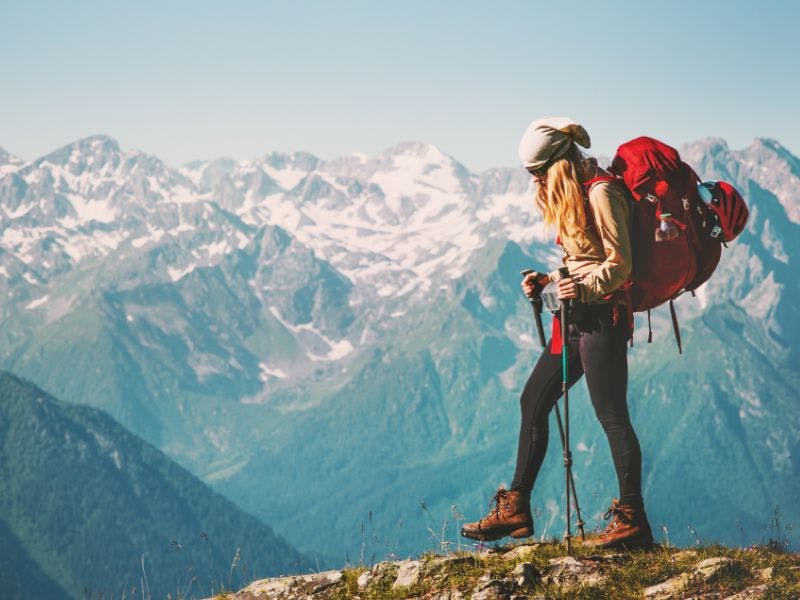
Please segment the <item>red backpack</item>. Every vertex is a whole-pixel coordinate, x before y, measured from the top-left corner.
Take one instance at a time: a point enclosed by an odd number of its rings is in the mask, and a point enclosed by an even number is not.
[[[683,162],[675,149],[653,138],[640,137],[620,145],[609,169],[615,177],[598,177],[586,183],[587,189],[599,181],[621,181],[632,197],[631,226],[631,240],[634,258],[632,276],[622,285],[633,312],[648,311],[649,341],[653,341],[649,310],[668,301],[679,351],[683,352],[673,300],[685,291],[693,292],[711,276],[720,259],[722,244],[738,236],[746,224],[748,212],[743,199],[733,186],[724,182],[703,183],[690,166]],[[710,199],[707,205],[701,193]]]

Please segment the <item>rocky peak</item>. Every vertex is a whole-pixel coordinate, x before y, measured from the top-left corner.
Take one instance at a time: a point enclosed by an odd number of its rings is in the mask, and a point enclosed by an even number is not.
[[[800,160],[789,152],[785,147],[775,140],[762,138],[757,138],[747,149],[734,153],[741,165],[739,182],[743,183],[748,177],[761,187],[772,192],[779,200],[790,220],[795,223],[800,223]]]
[[[477,196],[482,197],[488,196],[494,194],[504,194],[508,193],[519,194],[527,194],[533,190],[532,177],[522,168],[515,169],[509,168],[493,168],[485,171],[480,174],[475,192]]]
[[[6,150],[0,146],[0,166],[11,164],[21,164],[24,162],[20,158],[10,153]]]
[[[4,148],[0,147],[0,178],[9,173],[15,172],[17,170],[24,164],[24,161],[18,157],[6,151]]]
[[[431,159],[452,159],[435,145],[419,141],[410,140],[398,143],[384,150],[382,154],[386,156],[396,156],[400,155],[413,156],[418,158]]]
[[[99,134],[86,137],[66,145],[43,157],[34,162],[33,166],[37,168],[44,164],[48,164],[56,166],[69,166],[73,167],[80,166],[101,166],[121,153],[118,141],[108,136]]]
[[[755,138],[752,142],[748,149],[750,152],[757,153],[775,154],[783,158],[793,158],[792,154],[777,140],[770,138]]]
[[[290,154],[277,152],[273,152],[266,155],[263,159],[264,163],[276,169],[282,170],[286,169],[312,171],[318,167],[321,161],[318,157],[306,152],[295,152]]]
[[[698,165],[711,161],[724,161],[728,159],[730,151],[728,144],[724,139],[712,137],[685,144],[679,149],[680,154],[683,160],[698,170]]]
[[[193,161],[182,166],[179,171],[194,181],[197,185],[203,189],[213,189],[219,186],[223,180],[236,170],[239,163],[233,159],[227,158],[219,158],[211,160],[199,160]]]

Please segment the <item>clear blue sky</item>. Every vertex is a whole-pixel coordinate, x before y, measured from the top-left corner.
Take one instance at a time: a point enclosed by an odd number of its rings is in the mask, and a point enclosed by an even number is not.
[[[598,154],[610,155],[621,141],[645,133],[675,144],[709,136],[725,137],[734,149],[749,144],[753,137],[773,137],[800,155],[800,2],[719,0],[518,2],[418,1],[150,2],[0,0],[0,147],[29,160],[86,135],[103,132],[117,138],[124,148],[138,148],[176,164],[197,158],[252,158],[273,150],[306,150],[327,159],[354,151],[373,153],[406,139],[432,142],[473,169],[516,165],[516,144],[530,120],[546,114],[569,115],[586,124]]]

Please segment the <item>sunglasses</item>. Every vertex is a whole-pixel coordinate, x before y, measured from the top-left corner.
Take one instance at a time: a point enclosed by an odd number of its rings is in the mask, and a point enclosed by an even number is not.
[[[547,176],[548,166],[544,167],[536,168],[527,168],[527,171],[537,179],[543,179]]]

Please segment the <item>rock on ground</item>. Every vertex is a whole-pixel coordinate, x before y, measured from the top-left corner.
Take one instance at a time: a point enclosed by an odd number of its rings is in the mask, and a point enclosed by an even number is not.
[[[548,572],[544,577],[545,582],[552,583],[561,587],[588,586],[595,586],[604,583],[608,577],[603,573],[598,561],[587,559],[580,559],[568,556],[550,559]]]
[[[237,593],[235,597],[248,598],[262,598],[270,600],[277,599],[300,593],[315,594],[335,585],[343,580],[343,572],[339,570],[330,571],[305,575],[274,578],[259,580],[252,583]]]
[[[762,584],[749,587],[731,596],[726,597],[725,600],[758,600],[764,597],[768,584]]]
[[[363,573],[358,577],[357,582],[359,590],[364,590],[368,586],[383,583],[390,581],[395,582],[397,579],[399,568],[398,563],[389,561],[382,561],[374,565],[370,570]]]
[[[508,561],[515,560],[519,558],[526,558],[530,555],[533,554],[540,544],[526,544],[517,546],[506,552],[502,555],[503,559]]]
[[[731,559],[726,557],[714,557],[699,562],[694,567],[692,571],[683,573],[658,584],[646,588],[644,597],[654,600],[661,600],[676,597],[689,587],[693,582],[706,582],[734,566],[735,562]]]
[[[527,562],[518,564],[511,573],[511,577],[517,586],[521,587],[534,585],[541,577],[541,575],[531,562]]]
[[[421,562],[417,560],[406,560],[399,563],[399,567],[398,574],[395,581],[392,586],[394,588],[413,585],[420,580]]]

